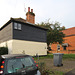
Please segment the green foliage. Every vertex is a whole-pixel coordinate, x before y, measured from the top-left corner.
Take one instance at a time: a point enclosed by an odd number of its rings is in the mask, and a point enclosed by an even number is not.
[[[39,55],[39,59],[43,59],[51,58],[52,59],[53,58],[53,54],[49,54],[45,56],[40,56]],[[34,57],[35,60],[37,60],[38,58]]]
[[[45,63],[43,62],[38,63],[39,67],[38,67],[41,73],[41,75],[43,75],[43,73],[45,70]]]
[[[75,61],[75,54],[64,54],[63,57],[63,59],[74,59]],[[49,54],[46,56],[40,56],[39,59],[49,59],[47,58],[52,59],[53,59],[53,54]],[[34,59],[38,60],[35,58],[34,58]]]
[[[63,57],[63,59],[75,59],[75,54],[64,54]]]
[[[64,73],[63,72],[50,70],[46,68],[46,64],[44,62],[40,62],[38,65],[40,66],[38,67],[41,73],[41,75],[64,75]]]
[[[6,47],[0,47],[0,55],[7,54],[8,54],[8,48]]]
[[[41,22],[40,24],[38,23],[37,25],[48,29],[47,34],[47,44],[49,45],[51,43],[55,43],[59,42],[60,44],[64,41],[63,38],[65,36],[62,31],[63,29],[64,31],[65,27],[60,27],[60,23],[59,22],[51,23],[50,24],[49,20],[46,22]]]

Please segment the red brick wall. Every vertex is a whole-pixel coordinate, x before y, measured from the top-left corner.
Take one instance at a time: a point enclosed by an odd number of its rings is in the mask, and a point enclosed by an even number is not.
[[[32,8],[30,12],[30,7],[28,7],[28,12],[26,14],[26,21],[30,23],[35,24],[35,13],[34,15],[33,10]]]
[[[66,36],[75,34],[75,27],[71,27],[73,28],[69,28],[67,29],[62,31]]]
[[[64,40],[65,40],[64,43],[68,43],[69,44],[68,49],[71,50],[75,50],[75,36],[68,36],[70,37],[65,37]]]
[[[60,51],[57,51],[57,44],[53,44],[51,46],[52,51],[50,51],[50,53],[64,53],[64,54],[75,54],[75,27],[72,28],[69,28],[70,29],[64,30],[63,32],[65,33],[66,35],[69,35],[70,34],[71,36],[65,37],[63,38],[64,39],[64,42],[63,43],[68,43],[68,47],[66,47],[66,50],[63,50],[63,47],[60,45]],[[71,35],[71,34],[73,34]],[[73,35],[73,36],[72,36]]]
[[[28,13],[26,18],[27,22],[34,24],[35,24],[35,16],[30,14],[31,13]]]

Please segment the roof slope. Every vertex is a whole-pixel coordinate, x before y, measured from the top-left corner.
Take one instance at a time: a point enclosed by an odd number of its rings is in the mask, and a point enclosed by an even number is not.
[[[71,27],[73,28],[69,28],[67,29],[62,31],[66,36],[75,35],[75,27]]]
[[[10,18],[10,20],[0,28],[1,31],[4,27],[5,27],[10,23],[13,21],[20,22],[21,23],[25,23],[31,26],[33,26],[39,28],[46,30],[48,29],[35,25],[37,24],[33,24],[26,21],[25,19],[21,18]]]
[[[26,23],[26,20],[22,18],[10,18],[16,21],[18,21]]]

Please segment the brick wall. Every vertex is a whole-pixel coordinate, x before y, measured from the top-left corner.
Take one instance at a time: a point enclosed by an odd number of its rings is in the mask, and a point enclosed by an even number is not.
[[[71,54],[75,54],[75,27],[72,28],[68,28],[70,29],[63,30],[63,33],[65,33],[66,37],[62,38],[64,39],[64,41],[63,43],[68,43],[68,47],[66,47],[66,51],[65,49],[64,51],[62,45],[60,45],[60,50],[58,52],[57,47],[58,44],[56,43],[57,44],[52,44],[51,47],[52,51],[49,52],[52,53],[58,53]]]
[[[35,13],[34,15],[33,10],[32,8],[30,12],[30,7],[28,7],[28,12],[26,14],[26,21],[30,23],[35,24]]]

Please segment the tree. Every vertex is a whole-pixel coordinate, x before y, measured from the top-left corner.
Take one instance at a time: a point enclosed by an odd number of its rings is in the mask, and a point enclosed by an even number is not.
[[[63,38],[65,36],[62,31],[63,29],[64,31],[65,27],[60,27],[60,23],[59,22],[51,23],[49,21],[49,20],[46,22],[41,22],[39,25],[39,23],[36,25],[43,27],[43,28],[47,28],[48,29],[47,34],[47,41],[48,47],[50,43],[55,43],[59,42],[60,44],[64,41]]]

